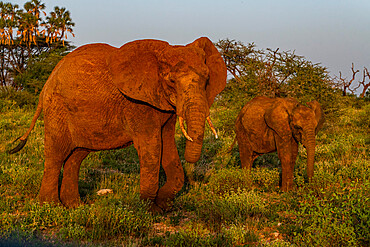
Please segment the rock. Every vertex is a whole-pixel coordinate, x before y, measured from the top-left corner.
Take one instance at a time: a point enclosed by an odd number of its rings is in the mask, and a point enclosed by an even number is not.
[[[97,195],[100,196],[113,193],[113,190],[111,189],[102,189],[98,191],[97,190]]]

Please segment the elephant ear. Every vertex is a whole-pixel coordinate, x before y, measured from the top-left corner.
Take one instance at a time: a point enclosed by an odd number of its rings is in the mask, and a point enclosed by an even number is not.
[[[214,45],[209,39],[205,37],[201,37],[187,46],[194,46],[202,49],[205,53],[205,62],[209,70],[209,80],[206,89],[208,104],[209,108],[213,103],[215,97],[224,89],[226,85],[227,71],[225,63],[217,49]]]
[[[289,118],[290,120],[289,114],[287,110],[284,106],[279,105],[275,105],[267,110],[266,111],[264,116],[267,126],[276,132],[277,135],[284,140],[287,140],[291,138],[292,134],[289,123]]]
[[[289,98],[285,99],[277,98],[275,102],[271,107],[266,110],[264,115],[265,121],[269,128],[273,129],[279,137],[283,139],[284,141],[288,141],[292,136],[292,132],[290,124],[292,117],[292,113],[294,108],[298,107],[298,103],[296,100]]]
[[[170,45],[167,42],[154,40],[139,40],[124,45],[115,53],[110,56],[108,63],[110,66],[110,70],[113,84],[126,96],[132,99],[144,102],[162,110],[169,111],[174,110],[173,106],[169,103],[163,83],[159,76],[160,70],[159,62],[156,55]]]
[[[325,119],[323,111],[321,106],[318,101],[314,100],[312,101],[307,103],[307,106],[312,109],[315,113],[316,121],[317,121],[317,125],[315,131],[316,135],[318,132],[322,127],[324,123]]]

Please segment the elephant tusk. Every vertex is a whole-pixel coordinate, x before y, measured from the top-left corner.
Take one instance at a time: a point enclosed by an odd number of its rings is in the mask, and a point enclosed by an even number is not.
[[[212,123],[210,116],[209,116],[206,118],[209,125],[212,131],[215,136],[216,140],[218,137],[218,135],[215,128]]]
[[[192,142],[193,142],[193,139],[188,135],[186,129],[185,131],[184,123],[184,119],[181,117],[179,117],[179,122],[181,130],[186,139]]]

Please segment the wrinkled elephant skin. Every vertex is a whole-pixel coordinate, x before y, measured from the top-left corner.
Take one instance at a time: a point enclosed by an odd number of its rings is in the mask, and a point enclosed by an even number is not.
[[[309,102],[306,107],[300,104],[294,99],[290,98],[270,98],[261,96],[255,98],[246,104],[238,115],[235,126],[236,135],[236,139],[238,143],[241,162],[241,166],[246,169],[251,169],[254,160],[259,156],[263,154],[277,151],[282,167],[282,190],[287,191],[293,189],[293,179],[294,167],[298,152],[298,142],[302,143],[306,147],[307,153],[307,171],[308,177],[311,181],[313,174],[315,147],[315,136],[323,124],[324,120],[323,113],[320,104],[316,101]]]
[[[46,83],[40,95],[38,107],[29,129],[20,139],[21,143],[10,152],[17,152],[23,147],[40,113],[44,112],[45,136],[45,158],[44,173],[38,198],[43,202],[59,202],[68,207],[73,207],[79,204],[78,180],[81,163],[91,151],[116,149],[134,145],[138,152],[140,164],[140,192],[141,198],[152,202],[152,210],[157,211],[166,210],[176,194],[183,187],[184,175],[174,138],[177,115],[187,123],[186,135],[192,139],[187,140],[185,158],[190,162],[196,162],[200,156],[206,119],[209,115],[209,109],[216,95],[222,91],[226,84],[226,66],[217,50],[208,38],[200,38],[185,46],[173,46],[164,41],[152,40],[141,40],[128,43],[119,48],[103,44],[92,44],[83,46],[70,53],[58,63]],[[165,185],[159,189],[159,172],[161,164],[167,176]],[[62,165],[64,168],[60,191],[58,191],[58,181]]]

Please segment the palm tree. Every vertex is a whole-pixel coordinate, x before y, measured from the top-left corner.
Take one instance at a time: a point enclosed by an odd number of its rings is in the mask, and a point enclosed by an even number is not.
[[[72,26],[73,28],[74,24],[71,19],[70,12],[65,9],[67,8],[60,8],[56,6],[52,12],[51,11],[50,16],[46,17],[47,22],[45,24],[48,34],[50,44],[51,43],[55,40],[62,40],[64,45],[64,39],[67,39],[67,34],[68,32],[72,34],[74,37]]]
[[[39,13],[45,9],[45,4],[41,3],[41,1],[37,0],[33,0],[28,2],[24,3],[24,8],[25,12],[22,12],[21,15],[19,27],[23,41],[24,42],[26,42],[28,47],[30,47],[32,43],[37,46],[36,38],[41,35],[39,31],[41,18]]]

